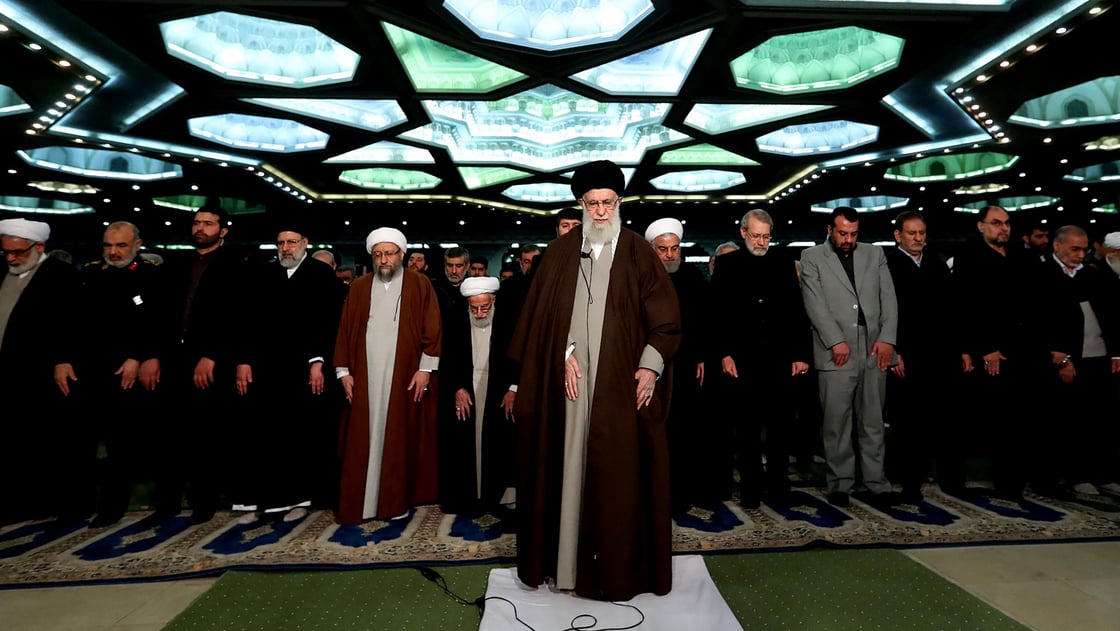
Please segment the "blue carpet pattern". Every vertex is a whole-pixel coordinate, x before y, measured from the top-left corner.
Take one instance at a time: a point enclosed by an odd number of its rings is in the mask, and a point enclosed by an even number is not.
[[[328,511],[314,511],[296,521],[264,520],[248,524],[238,524],[239,513],[221,512],[210,522],[191,526],[185,514],[155,526],[141,520],[147,513],[130,513],[119,523],[106,528],[89,528],[87,523],[26,522],[0,529],[0,588],[108,582],[150,581],[217,574],[232,569],[336,569],[510,561],[516,556],[512,515],[445,515],[435,506],[421,506],[400,519],[339,526]],[[1120,498],[1112,496],[1055,498],[1030,495],[1016,502],[977,492],[963,498],[945,494],[931,485],[920,503],[878,508],[853,497],[851,507],[841,509],[826,503],[821,488],[797,488],[787,505],[745,509],[732,501],[694,509],[676,517],[672,534],[676,553],[790,550],[821,546],[843,547],[912,547],[1084,540],[1120,540]]]

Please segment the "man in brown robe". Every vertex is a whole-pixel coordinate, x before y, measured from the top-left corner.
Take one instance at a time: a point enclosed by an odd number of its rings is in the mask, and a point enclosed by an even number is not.
[[[342,473],[337,521],[342,524],[356,524],[368,519],[405,517],[412,506],[436,502],[438,491],[437,436],[437,397],[430,373],[438,368],[441,338],[441,319],[436,292],[425,275],[402,267],[407,242],[400,230],[379,227],[367,236],[366,247],[373,257],[378,273],[366,275],[352,282],[338,331],[334,356],[337,372],[350,406],[344,411],[341,440]]]
[[[585,212],[582,226],[553,241],[532,283],[509,355],[523,366],[514,411],[518,429],[518,575],[526,585],[537,586],[552,578],[557,589],[573,590],[580,596],[603,600],[627,600],[640,593],[666,594],[671,588],[671,527],[669,497],[668,443],[665,422],[672,382],[666,369],[680,342],[680,319],[676,294],[664,267],[640,235],[621,228],[617,209],[625,183],[621,170],[609,161],[597,161],[579,168],[572,178],[572,191]]]

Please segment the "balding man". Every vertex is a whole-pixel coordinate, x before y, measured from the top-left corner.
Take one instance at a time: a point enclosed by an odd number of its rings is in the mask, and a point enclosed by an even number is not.
[[[75,305],[81,284],[77,270],[56,258],[45,256],[45,245],[51,233],[47,223],[22,219],[0,220],[0,245],[8,267],[0,285],[0,382],[3,388],[5,405],[0,428],[5,454],[0,460],[0,524],[56,515],[65,522],[77,522],[91,511],[89,487],[74,466],[85,458],[89,442],[82,420],[73,413],[56,383],[69,380],[65,370],[56,369],[73,343]]]
[[[430,373],[438,368],[441,351],[441,322],[438,297],[431,283],[422,273],[402,268],[408,240],[398,229],[383,227],[369,233],[365,244],[377,269],[353,282],[342,313],[334,353],[336,371],[350,406],[344,411],[341,484],[337,519],[340,524],[356,524],[371,518],[405,518],[415,505],[435,502],[438,496],[437,399]]]

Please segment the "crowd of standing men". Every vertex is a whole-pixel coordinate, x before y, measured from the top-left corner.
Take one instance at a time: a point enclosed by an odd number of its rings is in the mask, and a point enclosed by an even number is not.
[[[771,248],[775,223],[765,210],[751,210],[740,221],[741,243],[720,244],[710,278],[681,260],[682,222],[668,217],[650,223],[643,236],[621,227],[622,173],[604,160],[577,169],[571,187],[580,208],[557,215],[557,237],[547,249],[524,247],[518,273],[500,281],[462,247],[445,252],[443,273],[429,276],[423,252],[408,253],[405,235],[392,227],[373,230],[365,242],[376,269],[348,283],[340,279],[329,252],[308,254],[308,230],[294,214],[277,219],[275,261],[253,266],[222,245],[229,226],[222,208],[204,205],[193,214],[192,251],[159,265],[142,257],[139,229],[129,222],[110,223],[103,234],[103,257],[79,270],[45,254],[49,225],[22,219],[0,220],[0,237],[8,269],[0,289],[0,383],[4,383],[8,456],[0,462],[0,524],[46,517],[103,528],[122,519],[136,481],[155,479],[151,526],[178,517],[186,499],[191,523],[208,522],[218,509],[239,508],[242,522],[303,519],[311,507],[332,508],[340,524],[406,517],[416,505],[439,503],[446,513],[516,515],[521,579],[610,601],[670,589],[671,515],[733,498],[747,509],[796,503],[787,469],[792,455],[824,454],[828,503],[847,508],[852,495],[875,507],[918,502],[932,475],[946,493],[1019,499],[1028,483],[1035,492],[1120,493],[1115,423],[1106,416],[1120,401],[1120,232],[1107,235],[1094,261],[1085,230],[1065,225],[1054,232],[1051,251],[1033,255],[1011,243],[1010,215],[995,205],[979,213],[977,240],[948,263],[927,250],[926,218],[906,211],[895,220],[895,248],[860,242],[860,214],[848,207],[832,212],[823,243],[800,252]],[[978,455],[992,459],[994,488],[966,484],[966,459]],[[885,476],[890,461],[901,490]]]

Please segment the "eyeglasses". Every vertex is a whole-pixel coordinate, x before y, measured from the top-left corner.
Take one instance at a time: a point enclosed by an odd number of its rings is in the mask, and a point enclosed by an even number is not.
[[[39,243],[33,243],[26,248],[18,249],[0,250],[4,257],[21,257],[25,255]]]
[[[468,308],[471,313],[480,314],[484,314],[489,312],[493,306],[493,302],[478,306],[468,305]]]
[[[995,228],[1010,227],[1011,223],[1010,219],[1007,221],[995,220],[991,220],[980,223],[985,223]]]
[[[606,210],[614,209],[618,204],[620,200],[617,197],[609,200],[589,200],[585,198],[582,201],[585,207],[590,210],[596,210],[601,206]]]
[[[290,248],[295,248],[299,246],[303,240],[289,239],[287,240],[280,240],[276,242],[278,248],[286,246]]]
[[[746,233],[747,238],[752,241],[760,241],[767,242],[771,241],[771,234],[755,234],[748,231]]]
[[[391,258],[401,254],[401,249],[396,250],[391,252],[386,252],[376,251],[372,252],[373,259]]]

